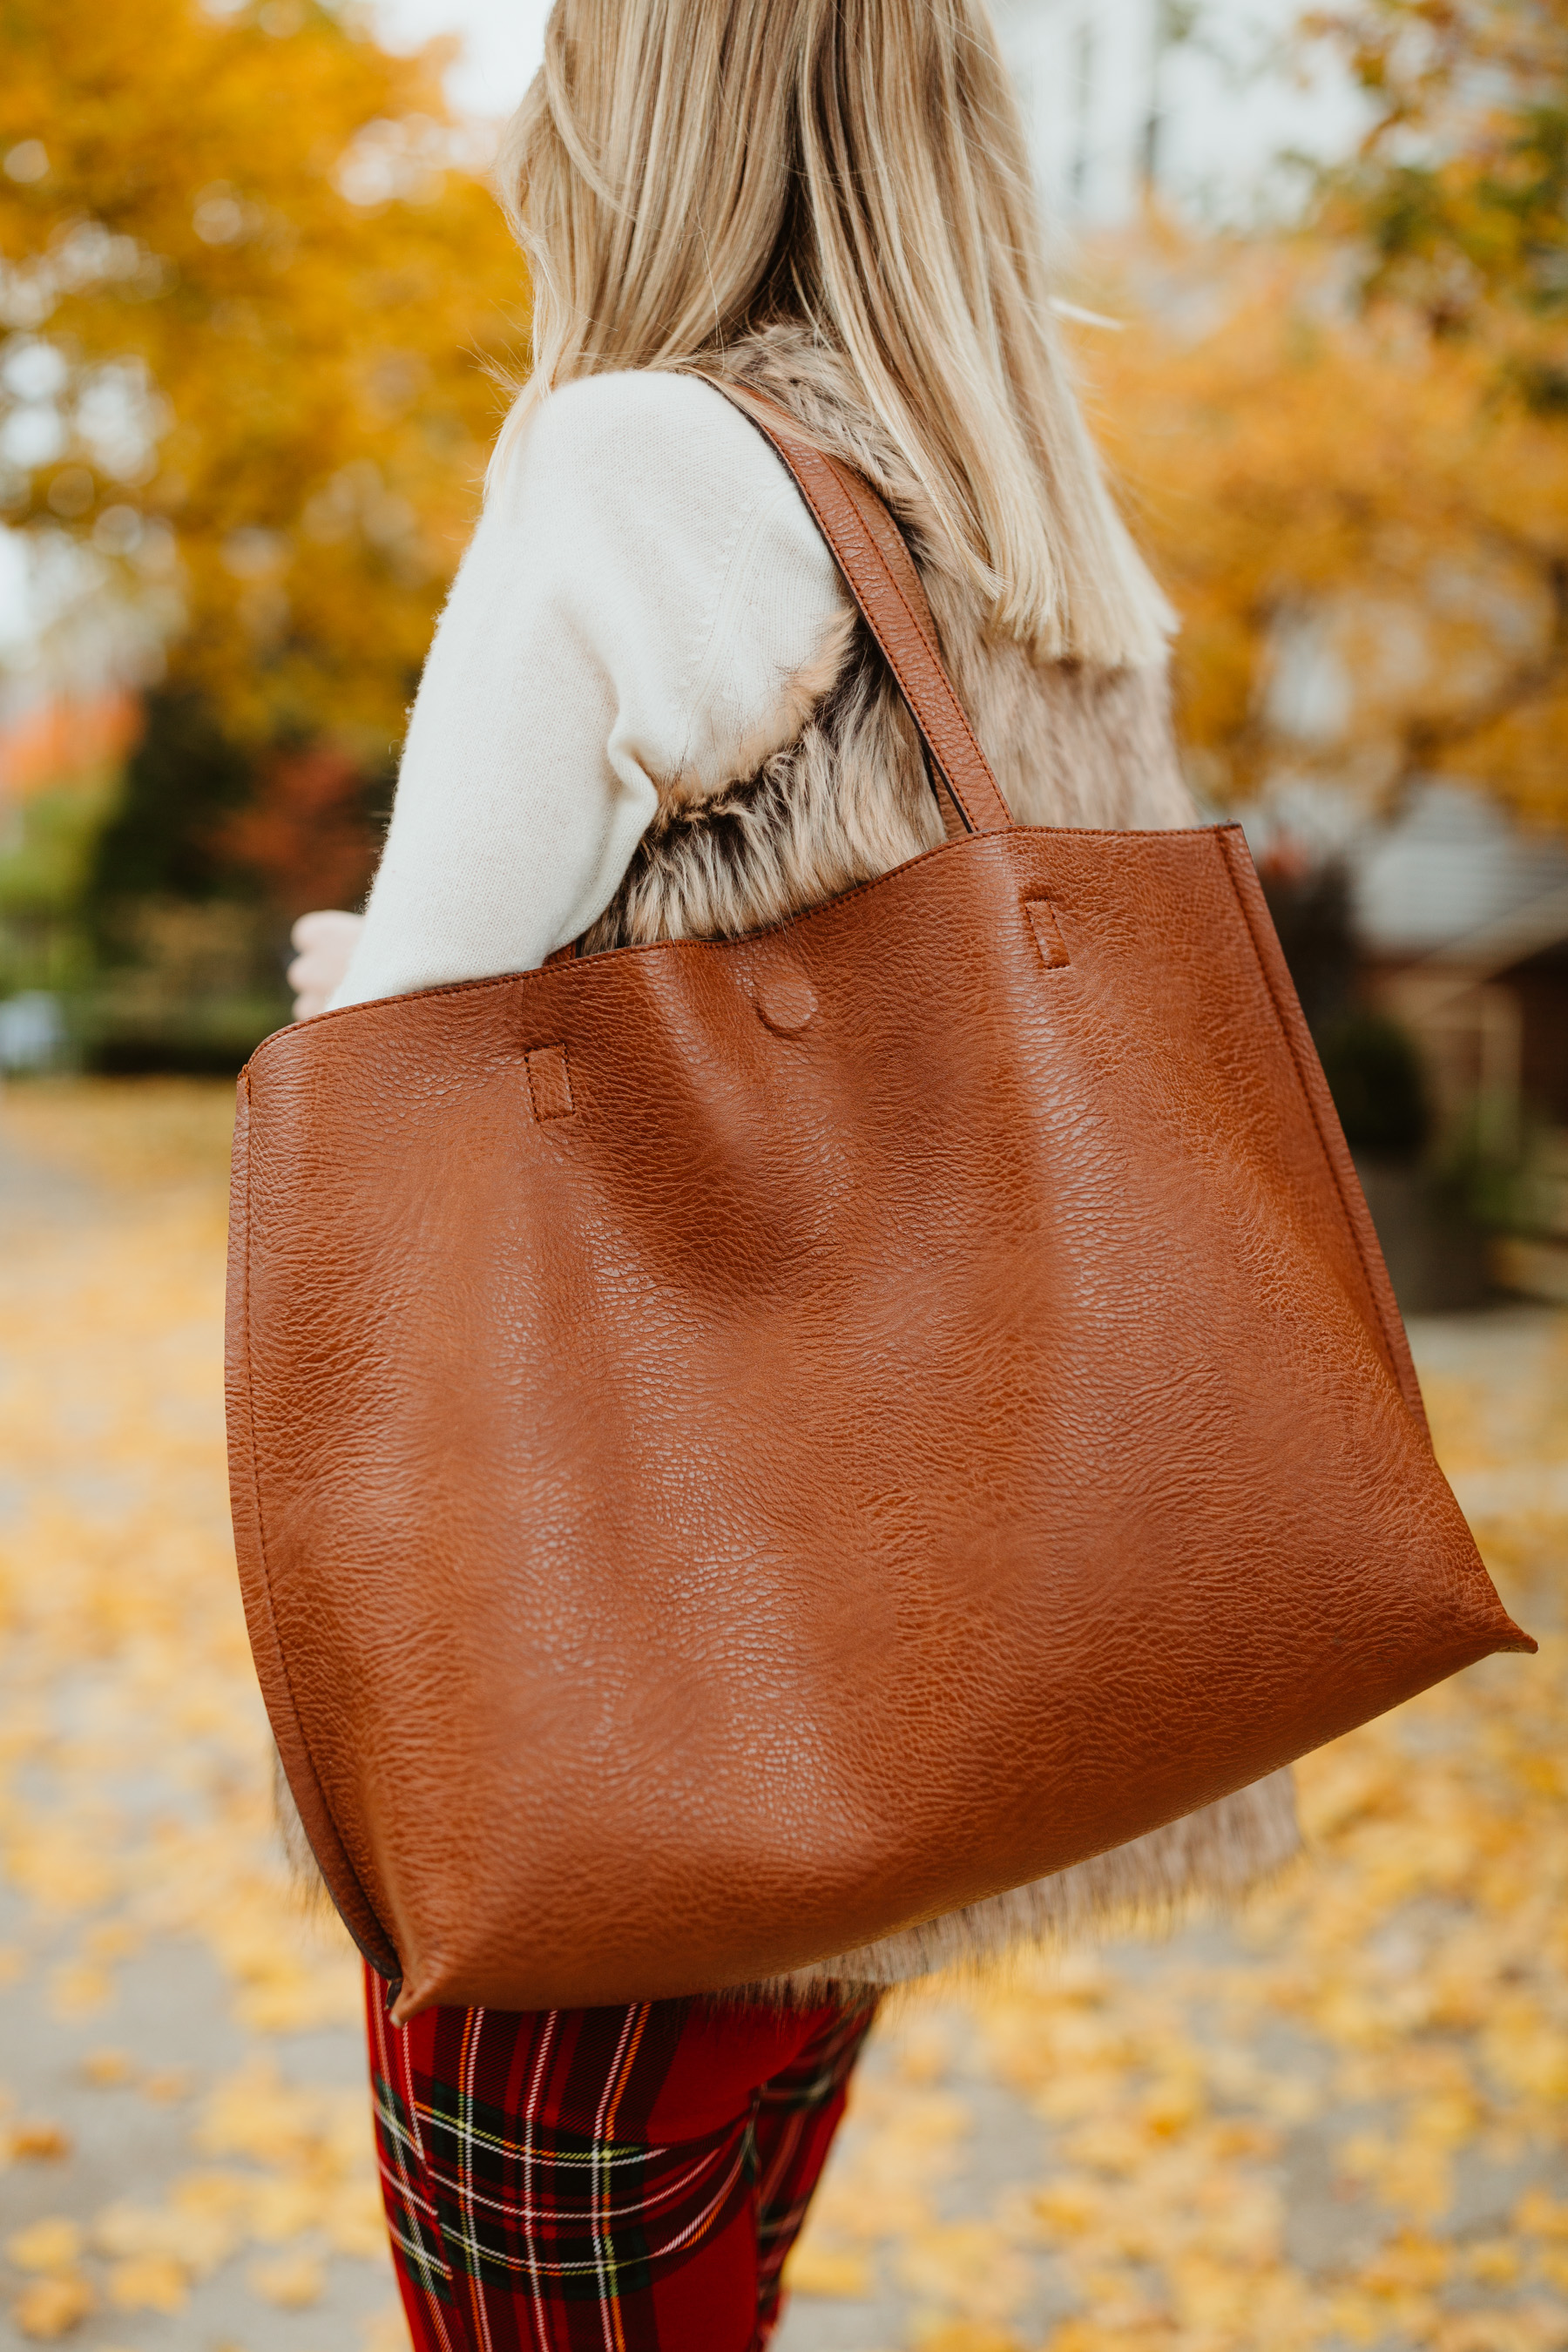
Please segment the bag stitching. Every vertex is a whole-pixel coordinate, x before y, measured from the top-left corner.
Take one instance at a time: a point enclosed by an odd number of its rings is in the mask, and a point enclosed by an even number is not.
[[[523,1062],[532,1115],[536,1125],[549,1123],[576,1115],[577,1106],[572,1091],[569,1063],[564,1044],[550,1044],[525,1049]],[[564,1109],[550,1110],[542,1107],[540,1094],[535,1085],[533,1063],[537,1057],[558,1053],[561,1060],[561,1079],[567,1098]]]

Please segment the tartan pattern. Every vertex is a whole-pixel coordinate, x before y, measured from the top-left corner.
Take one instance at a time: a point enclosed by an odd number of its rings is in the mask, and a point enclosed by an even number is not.
[[[780,2315],[782,2271],[803,2224],[844,2110],[849,2080],[881,1998],[875,1994],[841,2009],[795,2060],[761,2085],[752,2130],[757,2167],[758,2346],[764,2344]]]
[[[742,2013],[745,2059],[732,2084],[736,2013],[677,2000],[580,2011],[431,2011],[400,2032],[385,2017],[384,1986],[366,1969],[367,2020],[383,2193],[399,2283],[417,2352],[760,2352],[779,2314],[779,2280],[841,2116],[849,2077],[876,2011],[876,1998],[809,2011]],[[710,2130],[673,2137],[658,2125],[714,2081],[721,2114]]]

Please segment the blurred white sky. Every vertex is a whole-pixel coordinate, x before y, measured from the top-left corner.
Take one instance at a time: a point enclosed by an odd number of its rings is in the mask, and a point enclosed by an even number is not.
[[[1204,173],[1198,158],[1211,146],[1238,188],[1264,172],[1273,150],[1292,146],[1321,152],[1353,137],[1355,119],[1342,85],[1307,88],[1288,73],[1255,71],[1300,14],[1300,0],[1205,0],[1201,26],[1231,55],[1229,73],[1194,57],[1176,60],[1173,90],[1178,126],[1177,177],[1189,195]],[[993,0],[994,10],[1043,151],[1037,158],[1042,184],[1055,199],[1065,163],[1051,149],[1071,143],[1068,124],[1054,122],[1034,88],[1039,67],[1066,89],[1077,77],[1073,56],[1092,39],[1112,119],[1117,111],[1115,83],[1134,111],[1146,107],[1144,48],[1157,7],[1149,0]],[[384,37],[399,47],[454,31],[462,37],[465,51],[447,77],[450,97],[461,110],[497,118],[512,110],[538,64],[551,0],[375,0]],[[1091,215],[1123,210],[1108,184]],[[1119,134],[1110,122],[1105,127],[1113,144]]]
[[[412,47],[438,35],[457,31],[464,37],[464,55],[447,79],[451,100],[461,110],[482,115],[506,115],[516,106],[539,62],[550,0],[380,0],[375,13],[390,47]]]

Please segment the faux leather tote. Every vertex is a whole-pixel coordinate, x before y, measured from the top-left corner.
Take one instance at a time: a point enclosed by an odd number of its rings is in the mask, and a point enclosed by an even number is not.
[[[1505,1614],[1432,1453],[1406,1341],[1335,1114],[1238,828],[1134,834],[1014,827],[943,669],[919,578],[893,520],[868,488],[773,415],[765,428],[808,499],[921,730],[952,837],[882,877],[756,936],[631,948],[331,1012],[268,1038],[242,1074],[235,1145],[228,1354],[233,1510],[243,1592],[263,1694],[303,1824],[347,1927],[409,2015],[437,2001],[533,2008],[681,1995],[760,1982],[1080,1861],[1219,1798],[1495,1650],[1534,1647]]]

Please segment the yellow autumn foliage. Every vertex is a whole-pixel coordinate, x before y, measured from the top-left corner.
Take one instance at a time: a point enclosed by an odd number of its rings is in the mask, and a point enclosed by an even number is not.
[[[1179,726],[1196,782],[1218,805],[1237,803],[1280,770],[1321,776],[1377,809],[1418,773],[1452,770],[1481,782],[1533,821],[1568,824],[1568,418],[1498,393],[1495,348],[1485,340],[1435,340],[1406,309],[1357,307],[1345,247],[1308,237],[1274,243],[1153,234],[1105,257],[1094,298],[1126,320],[1123,332],[1079,337],[1092,410],[1140,533],[1181,614],[1176,668]],[[1286,692],[1291,666],[1331,675],[1327,700],[1293,709]]]
[[[1046,1959],[890,2004],[790,2276],[807,2318],[817,2298],[868,2314],[862,2344],[974,2352],[1568,2352],[1568,1838],[1565,1828],[1568,1318],[1517,1307],[1502,1318],[1416,1333],[1437,1446],[1511,1608],[1543,1639],[1540,1657],[1494,1659],[1308,1759],[1300,1771],[1309,1858],[1226,1930]],[[155,2329],[205,2286],[279,2312],[313,2313],[339,2263],[384,2262],[365,2091],[283,2063],[279,2035],[357,2032],[358,1968],[344,1938],[292,1905],[270,1826],[266,1735],[236,1591],[224,1490],[221,1354],[226,1089],[59,1086],[12,1090],[0,1103],[0,1151],[40,1179],[49,1213],[16,1220],[0,1262],[0,1475],[17,1507],[0,1529],[0,1862],[20,1900],[10,1998],[54,2001],[43,1955],[100,1970],[110,2016],[121,1970],[194,1938],[211,1958],[246,2055],[166,2111],[185,2117],[184,2168],[105,2195],[61,2128],[0,2085],[0,2151],[43,2192],[34,2222],[6,2232],[0,2284],[25,2338],[63,2339],[101,2309],[113,2327]],[[168,2065],[80,2026],[82,2097],[142,2099]],[[1306,2147],[1338,2236],[1304,2251],[1289,2187]],[[136,1803],[146,1786],[178,1788],[178,1808]],[[396,2352],[402,2323],[389,2308],[374,2342]],[[1000,2166],[992,2141],[1004,2107],[1011,2141]]]
[[[363,14],[305,0],[209,7],[198,0],[104,0],[93,6],[10,0],[0,93],[0,322],[12,329],[0,383],[8,457],[0,467],[3,520],[39,534],[68,535],[170,632],[173,679],[207,693],[233,730],[269,738],[330,731],[373,762],[397,734],[446,583],[470,525],[485,450],[505,404],[490,371],[516,352],[527,301],[521,268],[478,171],[484,161],[450,119],[440,88],[438,48],[407,58],[380,48]]]

